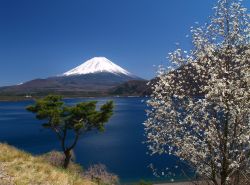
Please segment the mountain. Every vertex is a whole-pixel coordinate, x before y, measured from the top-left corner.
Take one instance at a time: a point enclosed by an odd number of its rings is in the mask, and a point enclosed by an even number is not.
[[[49,93],[66,94],[71,95],[84,96],[87,94],[91,96],[94,94],[99,94],[101,95],[110,92],[110,88],[111,89],[126,82],[136,80],[141,81],[143,79],[136,76],[119,66],[104,57],[94,57],[80,65],[62,74],[55,77],[51,77],[44,79],[37,79],[26,82],[18,85],[3,87],[0,88],[0,95],[4,96],[13,95],[24,95],[28,94],[37,95],[45,95]]]
[[[147,96],[151,94],[152,90],[151,91],[151,86],[147,83],[151,83],[151,81],[143,80],[134,80],[126,82],[125,82],[122,84],[115,87],[110,90],[110,94],[124,96]]]
[[[130,77],[136,77],[126,70],[115,64],[106,58],[104,57],[95,57],[89,60],[79,66],[64,73],[63,76],[64,76],[83,75],[97,73],[101,73],[106,72],[104,73],[109,73],[117,75],[124,75]]]

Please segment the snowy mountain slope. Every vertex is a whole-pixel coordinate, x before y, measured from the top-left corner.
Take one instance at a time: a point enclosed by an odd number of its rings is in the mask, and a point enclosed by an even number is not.
[[[122,74],[125,75],[132,77],[135,76],[131,74],[131,73],[117,65],[106,58],[104,57],[95,57],[85,62],[79,66],[71,70],[64,73],[63,76],[80,75],[90,74],[95,73],[101,73],[103,72],[110,73],[118,75]]]

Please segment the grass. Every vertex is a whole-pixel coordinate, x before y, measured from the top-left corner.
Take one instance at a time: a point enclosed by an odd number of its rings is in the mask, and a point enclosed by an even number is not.
[[[50,164],[45,160],[44,156],[39,156],[35,157],[28,153],[19,150],[9,145],[0,143],[0,184],[3,185],[95,185],[95,183],[81,177],[80,174],[70,168],[69,170],[65,170],[61,168],[54,166]]]

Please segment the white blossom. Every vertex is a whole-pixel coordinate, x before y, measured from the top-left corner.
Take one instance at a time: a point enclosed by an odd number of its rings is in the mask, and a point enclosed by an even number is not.
[[[239,184],[241,179],[237,178],[243,173],[249,173],[250,167],[250,89],[250,33],[249,16],[246,9],[242,6],[241,1],[231,0],[219,0],[217,6],[214,7],[215,13],[210,23],[200,27],[192,28],[191,33],[192,37],[193,49],[189,52],[185,51],[180,48],[173,52],[169,53],[169,58],[173,63],[172,68],[165,69],[161,67],[157,81],[152,87],[153,93],[147,104],[152,108],[147,111],[148,118],[145,123],[145,131],[147,135],[147,142],[150,150],[154,153],[165,153],[174,155],[185,161],[196,170],[197,174],[206,178],[215,184]]]

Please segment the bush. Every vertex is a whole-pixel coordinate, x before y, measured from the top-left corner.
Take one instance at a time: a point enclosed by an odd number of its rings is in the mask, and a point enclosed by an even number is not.
[[[83,174],[84,177],[90,180],[95,182],[99,185],[114,185],[119,184],[119,180],[118,176],[117,176],[113,174],[108,172],[106,166],[102,164],[97,164],[90,166]]]
[[[63,165],[64,159],[65,159],[64,155],[60,152],[54,151],[50,151],[52,152],[47,153],[42,156],[43,157],[45,161],[54,166],[58,167],[62,167]]]
[[[152,183],[150,182],[146,182],[148,181],[141,180],[141,181],[135,184],[136,185],[152,185]]]
[[[43,155],[42,154],[42,159],[43,159],[50,164],[54,166],[59,168],[63,168],[63,166],[65,158],[64,154],[61,152],[56,151],[52,151],[48,153],[47,153]],[[73,162],[72,162],[74,158],[74,154],[72,153],[71,155],[73,156],[71,161],[70,162],[68,167],[68,171],[70,171],[76,174],[82,174],[83,172],[83,170],[81,166]]]

